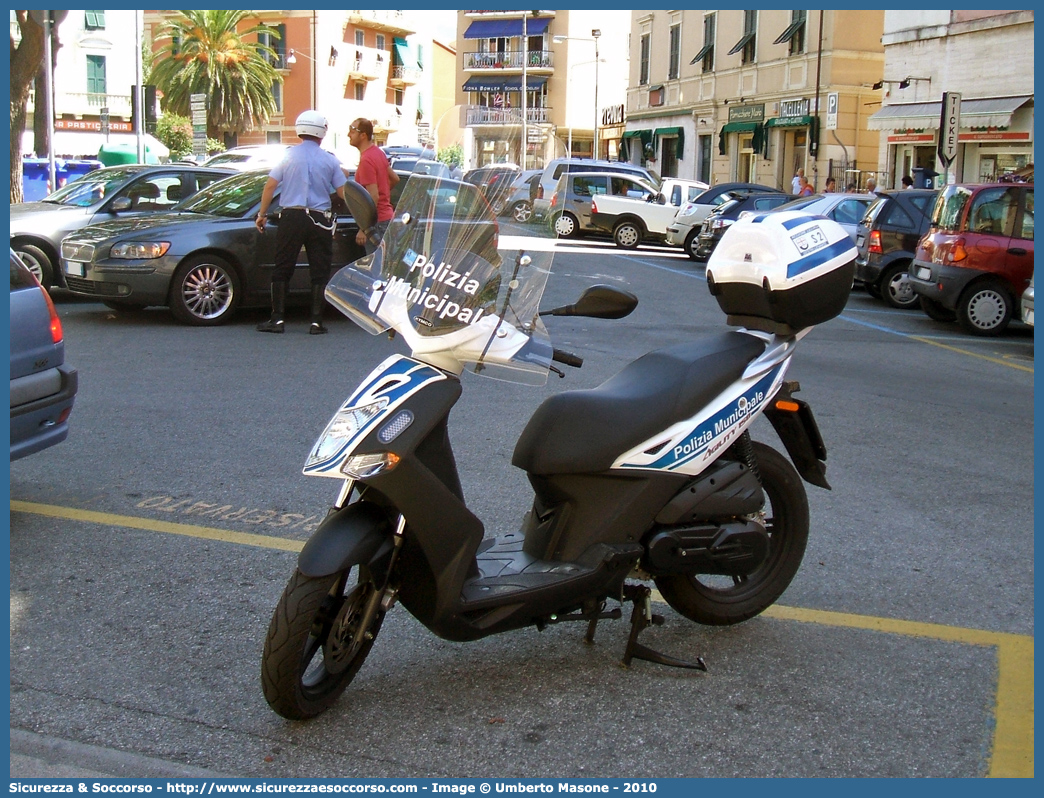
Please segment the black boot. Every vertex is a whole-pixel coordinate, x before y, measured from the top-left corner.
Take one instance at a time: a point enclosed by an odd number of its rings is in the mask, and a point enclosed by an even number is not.
[[[287,289],[287,283],[283,281],[274,281],[271,286],[272,314],[268,321],[258,324],[256,328],[258,331],[282,334],[284,330],[284,320]]]
[[[317,285],[313,284],[311,288],[311,299],[310,314],[311,322],[309,330],[309,334],[314,335],[326,334],[328,331],[322,323],[322,315],[325,302],[325,285]]]

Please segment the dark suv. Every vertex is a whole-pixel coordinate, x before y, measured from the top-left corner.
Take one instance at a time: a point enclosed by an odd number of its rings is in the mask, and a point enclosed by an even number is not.
[[[855,263],[855,278],[863,282],[868,293],[895,308],[916,308],[920,304],[908,281],[908,271],[914,257],[918,242],[928,229],[932,210],[939,191],[933,189],[903,189],[877,192],[878,199],[868,208],[856,234],[857,257]]]
[[[920,242],[910,273],[910,282],[927,314],[936,321],[955,318],[967,332],[986,336],[1000,334],[1008,325],[1018,306],[1019,299],[1029,284],[1034,271],[1034,184],[995,183],[968,185],[950,185],[943,190],[935,204],[929,231]]]

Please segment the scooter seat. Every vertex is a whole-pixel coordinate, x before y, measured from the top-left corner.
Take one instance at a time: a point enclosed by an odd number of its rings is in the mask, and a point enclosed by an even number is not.
[[[515,447],[512,464],[532,474],[595,473],[609,469],[621,454],[677,422],[691,417],[742,375],[748,364],[765,351],[765,342],[749,334],[732,331],[707,339],[680,344],[648,353],[634,361],[596,388],[563,392],[545,399],[523,431]]]

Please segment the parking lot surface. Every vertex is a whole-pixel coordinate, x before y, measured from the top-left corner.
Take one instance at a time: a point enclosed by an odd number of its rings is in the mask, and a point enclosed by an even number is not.
[[[245,313],[224,328],[187,329],[161,309],[125,314],[59,294],[68,360],[80,371],[81,385],[67,442],[11,466],[11,680],[12,776],[34,776],[43,767],[82,768],[92,773],[167,767],[246,777],[445,777],[934,776],[1033,775],[1033,330],[1015,324],[1002,339],[973,339],[916,311],[893,311],[857,291],[842,316],[814,330],[799,346],[790,375],[814,410],[827,445],[829,492],[808,486],[812,526],[804,565],[777,607],[735,628],[700,628],[660,604],[666,625],[648,632],[644,642],[679,658],[704,657],[710,672],[696,675],[644,663],[621,669],[626,623],[601,622],[594,646],[583,644],[584,627],[565,624],[462,644],[440,641],[400,608],[392,610],[363,669],[335,707],[311,723],[290,723],[273,714],[260,692],[259,663],[265,629],[300,548],[334,499],[335,482],[301,477],[303,458],[330,415],[367,372],[401,344],[368,335],[329,309],[331,335],[310,338],[304,311],[291,314],[283,337],[257,335],[253,326],[264,314]],[[515,439],[541,400],[555,391],[595,386],[645,351],[724,329],[724,317],[706,288],[702,268],[675,250],[646,246],[628,255],[597,239],[565,244],[545,296],[545,305],[569,303],[588,284],[606,281],[637,293],[639,309],[625,320],[553,319],[547,322],[555,345],[585,357],[584,368],[534,389],[468,376],[450,425],[466,498],[491,533],[516,530],[532,496],[524,474],[509,465]],[[758,421],[753,436],[779,447],[768,422]]]

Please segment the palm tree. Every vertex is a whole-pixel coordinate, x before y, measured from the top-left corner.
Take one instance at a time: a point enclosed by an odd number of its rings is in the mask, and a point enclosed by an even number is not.
[[[163,95],[163,109],[184,116],[190,116],[190,95],[206,94],[209,99],[207,136],[218,139],[223,132],[238,133],[264,124],[277,109],[272,90],[273,83],[283,81],[273,65],[275,54],[271,48],[259,42],[246,41],[245,37],[262,32],[276,37],[275,29],[259,24],[240,31],[239,26],[252,12],[241,10],[189,10],[180,12],[164,24],[156,38],[170,40],[158,50],[152,71],[152,80]]]

